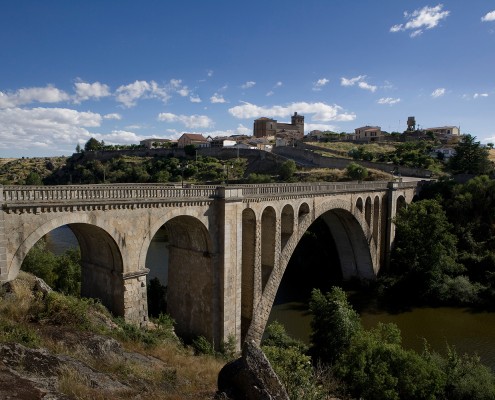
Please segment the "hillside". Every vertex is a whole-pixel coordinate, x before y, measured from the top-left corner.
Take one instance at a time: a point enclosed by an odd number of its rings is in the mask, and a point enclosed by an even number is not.
[[[195,356],[190,348],[184,347],[174,334],[170,321],[160,321],[148,329],[139,329],[115,319],[100,305],[90,301],[77,299],[54,292],[42,281],[32,275],[22,272],[16,280],[0,286],[0,399],[14,398],[26,400],[79,399],[133,399],[137,398],[156,399],[211,399],[215,397],[217,376],[226,360],[209,356]]]

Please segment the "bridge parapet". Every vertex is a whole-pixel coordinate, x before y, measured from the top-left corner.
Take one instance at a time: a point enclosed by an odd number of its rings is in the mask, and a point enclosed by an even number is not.
[[[239,185],[223,187],[219,187],[219,197],[227,199],[279,197],[299,195],[302,196],[310,196],[326,194],[371,191],[384,191],[390,188],[415,188],[418,182],[391,182],[381,181],[379,182],[355,182],[325,183],[327,182],[311,183],[279,184],[247,185]]]
[[[0,199],[3,210],[7,212],[21,212],[25,209],[29,212],[49,211],[54,209],[69,210],[74,207],[81,207],[82,210],[116,208],[127,208],[172,205],[178,205],[185,202],[195,202],[212,201],[217,195],[216,187],[211,186],[186,188],[155,184],[104,184],[100,185],[78,185],[56,186],[4,186]]]

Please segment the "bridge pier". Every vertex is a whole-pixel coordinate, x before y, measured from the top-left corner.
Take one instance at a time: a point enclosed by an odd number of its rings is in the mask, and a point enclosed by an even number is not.
[[[132,323],[142,326],[146,326],[148,321],[148,310],[147,295],[146,276],[150,270],[147,269],[143,271],[132,272],[123,274],[121,280],[123,287],[123,311],[121,315],[123,315],[125,320]]]

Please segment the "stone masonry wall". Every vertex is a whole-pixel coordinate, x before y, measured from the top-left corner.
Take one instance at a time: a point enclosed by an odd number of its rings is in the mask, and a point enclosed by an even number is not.
[[[302,159],[306,160],[316,166],[328,168],[337,168],[342,169],[346,168],[349,163],[355,162],[367,168],[375,169],[390,173],[395,169],[400,174],[404,176],[411,176],[423,178],[431,178],[431,172],[427,170],[416,168],[412,168],[384,163],[364,161],[365,160],[355,160],[346,158],[332,157],[326,157],[312,151],[316,147],[305,145],[298,145],[298,147],[288,147],[290,146],[277,147],[273,149],[273,153],[281,155],[289,158]],[[321,148],[316,148],[319,150],[324,150]]]
[[[138,324],[141,326],[146,325],[148,320],[147,292],[146,281],[146,275],[140,275],[138,276],[124,276],[124,317],[127,322]]]

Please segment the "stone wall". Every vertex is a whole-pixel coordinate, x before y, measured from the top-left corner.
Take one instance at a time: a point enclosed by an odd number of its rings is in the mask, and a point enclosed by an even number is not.
[[[416,168],[412,168],[385,163],[372,162],[361,160],[355,160],[346,158],[332,157],[326,157],[314,152],[315,149],[324,151],[324,149],[312,146],[298,144],[298,147],[291,147],[287,146],[274,148],[273,153],[284,156],[288,158],[303,159],[315,166],[326,168],[332,168],[345,169],[349,163],[354,162],[371,169],[377,169],[391,174],[394,170],[399,174],[403,176],[408,176],[424,178],[430,178],[432,173],[427,170]]]

